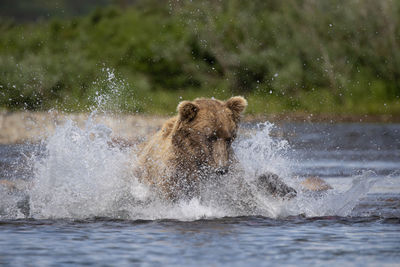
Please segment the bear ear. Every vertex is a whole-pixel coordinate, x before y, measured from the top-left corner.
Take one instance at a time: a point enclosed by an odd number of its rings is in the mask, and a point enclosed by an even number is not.
[[[179,115],[179,119],[182,121],[189,121],[193,120],[196,116],[199,110],[199,106],[196,104],[192,102],[188,101],[183,101],[179,103],[177,109]]]
[[[233,112],[234,118],[236,121],[239,120],[240,116],[240,114],[244,111],[247,106],[247,100],[240,96],[235,96],[233,97],[232,97],[226,101],[226,106]]]

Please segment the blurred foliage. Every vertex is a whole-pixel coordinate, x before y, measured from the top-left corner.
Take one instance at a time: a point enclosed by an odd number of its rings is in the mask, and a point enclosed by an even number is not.
[[[387,0],[378,1],[336,0],[323,1],[311,0],[265,1],[261,0],[247,1],[242,0],[220,1],[172,1],[138,0],[129,5],[124,1],[112,1],[115,5],[104,8],[98,8],[84,18],[56,19],[27,24],[19,24],[12,20],[3,18],[0,23],[0,106],[9,109],[45,110],[51,108],[79,111],[88,109],[98,94],[104,91],[108,77],[102,69],[113,69],[118,78],[118,109],[128,112],[166,113],[174,111],[179,99],[191,99],[199,96],[225,98],[237,94],[245,95],[250,101],[248,112],[253,113],[296,111],[323,113],[380,114],[385,113],[400,114],[400,2]]]
[[[50,19],[56,17],[68,18],[75,16],[84,15],[90,12],[93,8],[97,7],[106,6],[114,3],[124,7],[124,4],[130,3],[135,0],[87,0],[83,1],[79,0],[50,0],[52,1],[44,0],[0,0],[0,16],[3,17],[12,18],[19,22],[26,22]]]

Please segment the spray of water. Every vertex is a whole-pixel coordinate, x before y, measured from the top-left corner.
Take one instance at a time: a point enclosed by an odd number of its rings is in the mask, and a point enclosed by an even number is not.
[[[234,150],[239,162],[238,171],[228,174],[217,184],[203,184],[200,196],[189,201],[185,200],[172,203],[161,198],[150,188],[140,183],[135,175],[135,168],[137,164],[137,150],[133,148],[122,148],[110,145],[112,129],[100,124],[96,124],[93,119],[99,109],[93,109],[85,127],[80,129],[72,120],[57,127],[55,133],[44,141],[44,152],[42,156],[30,159],[35,171],[27,189],[10,198],[8,191],[0,191],[1,203],[0,216],[14,218],[26,216],[39,219],[48,218],[66,218],[79,219],[95,217],[106,217],[124,219],[168,219],[191,220],[229,216],[260,215],[275,218],[303,214],[307,216],[315,216],[334,215],[345,216],[349,215],[359,199],[365,195],[373,185],[375,181],[372,173],[366,173],[355,178],[350,189],[344,192],[332,190],[318,194],[302,191],[298,180],[292,177],[292,161],[290,157],[290,147],[286,141],[270,137],[274,124],[264,123],[257,126],[254,133],[237,139],[234,144]],[[284,178],[285,182],[297,189],[298,196],[290,200],[276,199],[258,190],[252,182],[259,175],[266,172],[273,172]],[[96,96],[97,106],[102,108],[106,106],[109,96]],[[118,92],[112,72],[108,78],[113,91]],[[24,201],[29,210],[21,210],[21,205]]]
[[[298,196],[291,200],[278,200],[262,193],[252,186],[251,181],[259,173],[265,171],[276,171],[290,183],[296,185],[296,181],[290,179],[290,162],[284,155],[289,152],[287,142],[274,140],[269,135],[272,125],[264,123],[254,135],[240,140],[235,145],[235,151],[243,167],[241,171],[228,175],[217,185],[204,185],[200,198],[173,203],[162,199],[146,185],[139,183],[133,172],[136,164],[136,152],[126,149],[110,146],[111,129],[99,124],[94,124],[90,119],[84,129],[78,128],[72,120],[57,128],[56,133],[47,139],[45,157],[35,160],[35,172],[31,187],[28,192],[29,196],[30,216],[34,218],[72,218],[107,217],[129,219],[155,219],[170,218],[184,220],[190,220],[228,216],[259,215],[275,217],[303,214],[310,216],[334,215],[347,216],[360,198],[368,192],[375,180],[370,178],[373,174],[367,173],[356,178],[352,187],[346,192],[330,191],[318,194],[303,191],[298,187]]]

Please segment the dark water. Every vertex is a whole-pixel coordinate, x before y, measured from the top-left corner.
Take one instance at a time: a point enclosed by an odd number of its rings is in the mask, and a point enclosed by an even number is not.
[[[332,264],[336,265],[399,266],[400,257],[400,124],[290,124],[279,127],[276,134],[288,140],[291,146],[289,156],[294,160],[294,175],[315,175],[323,178],[336,188],[347,188],[351,183],[352,177],[366,170],[373,171],[378,181],[346,217],[334,216],[312,217],[301,215],[278,218],[269,218],[265,216],[248,216],[211,218],[191,221],[171,220],[117,220],[112,218],[94,217],[83,219],[59,219],[5,218],[0,220],[0,264],[5,265],[159,265],[294,265],[315,265]],[[26,176],[32,169],[28,166],[30,154],[37,154],[42,148],[29,145],[0,146],[0,176],[6,178]]]
[[[243,217],[189,222],[169,221],[110,221],[99,219],[84,221],[22,221],[1,222],[2,234],[0,241],[2,249],[0,262],[4,264],[9,263],[17,265],[78,264],[111,265],[142,263],[153,265],[163,264],[186,265],[244,265],[248,264],[263,265],[279,265],[283,264],[302,265],[332,263],[379,265],[399,262],[399,219],[359,218],[339,218],[335,217],[319,218],[290,218],[282,220],[276,220],[260,217]]]

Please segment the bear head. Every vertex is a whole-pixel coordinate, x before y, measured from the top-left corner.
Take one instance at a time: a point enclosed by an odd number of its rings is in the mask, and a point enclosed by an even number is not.
[[[233,160],[233,151],[231,145],[236,136],[241,114],[247,106],[247,102],[243,97],[235,96],[226,101],[222,101],[214,99],[197,99],[193,101],[184,101],[179,104],[177,108],[178,114],[177,119],[172,132],[172,143],[175,151],[175,155],[179,155],[179,163],[180,169],[186,172],[214,172],[218,174],[225,174],[228,170]]]

